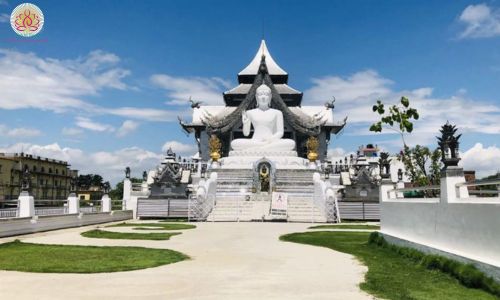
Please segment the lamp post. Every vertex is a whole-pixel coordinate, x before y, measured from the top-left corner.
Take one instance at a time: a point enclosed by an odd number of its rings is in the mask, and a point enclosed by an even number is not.
[[[443,125],[440,131],[441,133],[441,137],[437,137],[438,141],[438,144],[441,149],[442,155],[442,161],[444,165],[444,169],[447,169],[449,167],[454,167],[458,166],[458,163],[460,159],[458,151],[459,147],[459,139],[462,135],[455,136],[457,130],[456,126],[452,125],[448,122],[444,125]]]
[[[397,173],[398,179],[399,182],[403,181],[403,172],[401,168],[399,168]]]
[[[380,174],[381,178],[385,179],[390,178],[390,163],[391,159],[389,159],[389,153],[385,152],[381,152],[383,153],[380,153],[379,166]]]

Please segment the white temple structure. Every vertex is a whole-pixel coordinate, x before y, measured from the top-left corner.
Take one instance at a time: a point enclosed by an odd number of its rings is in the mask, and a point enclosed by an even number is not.
[[[288,86],[288,74],[274,60],[268,50],[265,41],[262,41],[258,51],[251,63],[238,74],[239,85],[223,94],[226,106],[194,106],[191,122],[180,121],[182,128],[189,133],[194,133],[199,150],[200,164],[207,162],[208,168],[202,172],[192,173],[192,183],[193,193],[190,198],[189,212],[191,218],[218,221],[283,220],[294,221],[333,222],[338,220],[338,209],[336,204],[337,182],[334,177],[325,179],[325,161],[331,134],[336,134],[346,125],[346,119],[336,123],[333,114],[333,103],[327,103],[323,106],[302,106],[302,93]]]

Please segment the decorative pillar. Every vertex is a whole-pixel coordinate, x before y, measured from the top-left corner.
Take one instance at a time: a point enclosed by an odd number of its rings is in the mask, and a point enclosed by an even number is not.
[[[441,171],[441,178],[440,189],[441,187],[440,200],[443,203],[456,201],[457,199],[470,197],[466,186],[457,187],[457,183],[464,183],[465,181],[464,173],[462,168],[458,167],[458,163],[460,159],[458,152],[459,140],[462,134],[455,136],[457,129],[454,125],[447,123],[441,127],[441,137],[438,137],[438,144],[441,149],[442,160],[444,167]]]
[[[79,199],[75,193],[70,193],[67,199],[68,210],[68,214],[78,214],[80,211]]]
[[[394,194],[392,191],[390,196],[388,193],[389,191],[393,189],[394,189],[394,185],[390,178],[383,178],[381,181],[381,183],[379,189],[379,202],[383,202],[393,199]]]
[[[402,169],[398,169],[397,176],[398,174],[398,182],[397,180],[396,187],[397,189],[401,189],[405,187],[403,180],[403,173]],[[404,194],[401,192],[399,192],[395,195],[399,198],[404,198]]]
[[[104,194],[101,200],[101,204],[102,212],[111,212],[111,199],[108,194]]]
[[[132,184],[130,178],[126,178],[124,179],[123,188],[123,192],[122,209],[124,210],[128,209],[129,203],[131,200]]]
[[[18,198],[18,217],[31,217],[35,216],[35,208],[34,197],[29,194],[31,179],[30,172],[26,164],[22,174],[22,179],[21,192]]]
[[[29,195],[28,191],[22,191],[19,196],[18,201],[18,217],[31,217],[35,216],[35,210],[34,197]]]

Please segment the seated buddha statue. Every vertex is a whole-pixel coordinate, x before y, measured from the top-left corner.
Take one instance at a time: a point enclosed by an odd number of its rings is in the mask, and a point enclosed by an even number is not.
[[[263,84],[257,88],[256,92],[257,108],[242,112],[243,134],[247,137],[253,124],[254,132],[252,138],[246,138],[234,139],[231,143],[232,150],[241,151],[269,150],[276,151],[292,151],[295,147],[295,142],[291,139],[283,139],[284,127],[283,115],[281,111],[270,107],[272,96],[271,90],[267,85]]]

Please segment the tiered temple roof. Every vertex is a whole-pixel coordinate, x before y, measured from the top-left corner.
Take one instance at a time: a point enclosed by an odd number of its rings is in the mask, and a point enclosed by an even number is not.
[[[231,106],[238,106],[248,93],[258,73],[262,56],[266,57],[266,64],[268,73],[276,89],[284,101],[289,106],[300,106],[302,99],[303,93],[289,86],[288,85],[288,73],[281,68],[274,60],[268,50],[265,42],[263,39],[255,56],[248,66],[238,73],[238,79],[239,85],[228,91],[223,94],[226,105]]]
[[[202,158],[207,159],[206,143],[209,135],[215,134],[221,138],[224,146],[223,152],[227,154],[231,140],[241,135],[241,118],[242,112],[256,107],[255,93],[260,84],[266,84],[272,91],[271,107],[280,110],[283,114],[285,126],[285,137],[295,139],[299,155],[304,155],[305,142],[309,136],[319,136],[321,147],[324,151],[321,156],[325,156],[331,133],[336,134],[346,125],[346,119],[338,123],[333,120],[333,108],[327,105],[323,106],[301,106],[302,93],[288,86],[288,75],[274,60],[270,54],[264,41],[262,41],[259,50],[250,64],[238,74],[239,85],[223,94],[226,106],[202,106],[194,109],[191,123],[186,123],[180,120],[181,127],[188,133],[194,132]]]

